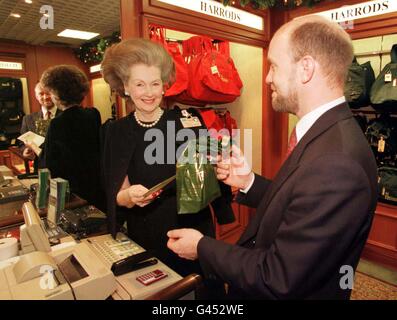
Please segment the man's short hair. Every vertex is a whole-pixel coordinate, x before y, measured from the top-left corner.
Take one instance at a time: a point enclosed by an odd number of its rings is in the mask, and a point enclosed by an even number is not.
[[[341,26],[322,17],[318,16],[311,16],[297,19],[291,22],[297,26],[291,28],[289,40],[293,60],[297,62],[306,55],[310,55],[319,63],[322,68],[324,73],[328,78],[331,86],[344,86],[346,80],[348,69],[353,59],[353,48],[350,36],[345,32]]]

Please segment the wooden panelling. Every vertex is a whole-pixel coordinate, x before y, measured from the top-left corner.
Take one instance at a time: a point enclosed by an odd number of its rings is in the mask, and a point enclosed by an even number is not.
[[[372,226],[365,249],[362,256],[367,258],[397,269],[397,207],[395,206],[382,203],[378,203]]]
[[[34,88],[44,70],[51,66],[62,64],[69,64],[77,66],[89,76],[89,71],[88,66],[83,63],[77,58],[72,49],[68,48],[47,47],[41,46],[34,46],[14,41],[0,41],[0,56],[7,58],[16,58],[20,61],[24,62],[25,70],[24,72],[12,72],[0,70],[0,76],[26,77],[28,82],[29,98],[31,112],[39,111],[40,107],[34,96]],[[92,105],[92,98],[88,95],[82,103],[87,106]]]
[[[10,168],[12,167],[11,162],[10,152],[7,150],[0,150],[0,165],[4,165]]]
[[[141,37],[142,35],[141,17],[142,11],[142,2],[134,0],[135,1],[129,0],[120,0],[120,15],[121,31],[121,35],[122,39],[125,39],[137,37]]]

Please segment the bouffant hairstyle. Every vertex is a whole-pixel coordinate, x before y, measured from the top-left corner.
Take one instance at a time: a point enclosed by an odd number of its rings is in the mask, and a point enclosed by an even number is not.
[[[161,72],[161,77],[163,84],[170,86],[173,82],[175,78],[175,66],[171,56],[168,53],[160,44],[144,39],[137,38],[133,39],[124,40],[119,43],[113,45],[106,50],[101,66],[101,70],[103,77],[113,90],[115,90],[120,96],[125,97],[124,84],[128,83],[130,75],[130,68],[137,64],[143,64],[149,66],[154,66],[159,68]]]
[[[71,65],[56,65],[58,66],[51,67],[45,70],[40,81],[43,86],[57,95],[62,105],[67,106],[78,104],[80,104],[84,98],[88,93],[90,88],[88,79],[84,72],[75,66]]]

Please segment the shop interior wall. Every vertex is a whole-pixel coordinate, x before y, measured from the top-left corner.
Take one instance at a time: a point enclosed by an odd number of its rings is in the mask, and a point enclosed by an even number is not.
[[[30,111],[29,92],[27,78],[23,77],[21,78],[20,78],[22,83],[23,97],[23,111],[25,114],[29,114],[30,112]]]
[[[262,64],[263,50],[262,48],[231,42],[230,45],[230,53],[244,86],[242,90],[241,96],[232,103],[214,106],[216,108],[221,108],[225,107],[229,110],[231,115],[236,121],[239,129],[252,129],[252,167],[255,172],[261,173],[262,135],[262,96],[263,92],[262,75]],[[166,38],[181,40],[189,39],[193,34],[167,29],[166,32]],[[241,139],[242,148],[244,148],[244,139],[247,145],[250,141],[249,136],[244,137],[244,131],[241,130]],[[247,146],[246,150],[249,150]]]
[[[109,85],[105,82],[103,78],[96,78],[91,81],[93,96],[92,95],[93,101],[93,106],[100,111],[102,123],[111,118],[112,117],[111,110],[112,102],[111,91]]]
[[[26,77],[14,76],[17,78],[21,78],[24,91],[24,112],[27,114],[40,110],[39,104],[35,98],[34,93],[35,84],[39,81],[41,75],[48,67],[61,64],[69,64],[77,66],[89,76],[88,66],[83,63],[77,58],[72,49],[59,47],[37,46],[33,46],[21,43],[15,44],[14,42],[2,41],[0,44],[0,51],[4,57],[9,56],[11,61],[14,55],[22,56],[23,54],[25,61]],[[89,94],[83,101],[83,106],[88,106],[92,105],[92,99]]]

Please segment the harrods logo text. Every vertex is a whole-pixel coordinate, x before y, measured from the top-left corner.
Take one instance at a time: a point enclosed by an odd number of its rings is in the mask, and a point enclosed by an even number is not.
[[[367,18],[397,12],[397,0],[375,0],[371,1],[368,1],[354,5],[347,6],[343,6],[339,8],[316,13],[318,15],[323,16],[335,22],[341,23],[339,22],[353,21],[357,19]]]
[[[358,19],[365,16],[370,15],[374,15],[381,14],[384,12],[388,11],[389,7],[389,0],[384,0],[386,1],[376,3],[362,4],[361,6],[353,8],[346,8],[344,11],[342,7],[340,11],[332,12],[331,16],[332,20],[336,21],[354,19]]]
[[[221,18],[227,19],[232,21],[239,22],[241,21],[241,17],[240,14],[234,12],[229,10],[226,8],[220,8],[214,5],[201,1],[201,12],[217,16]]]

